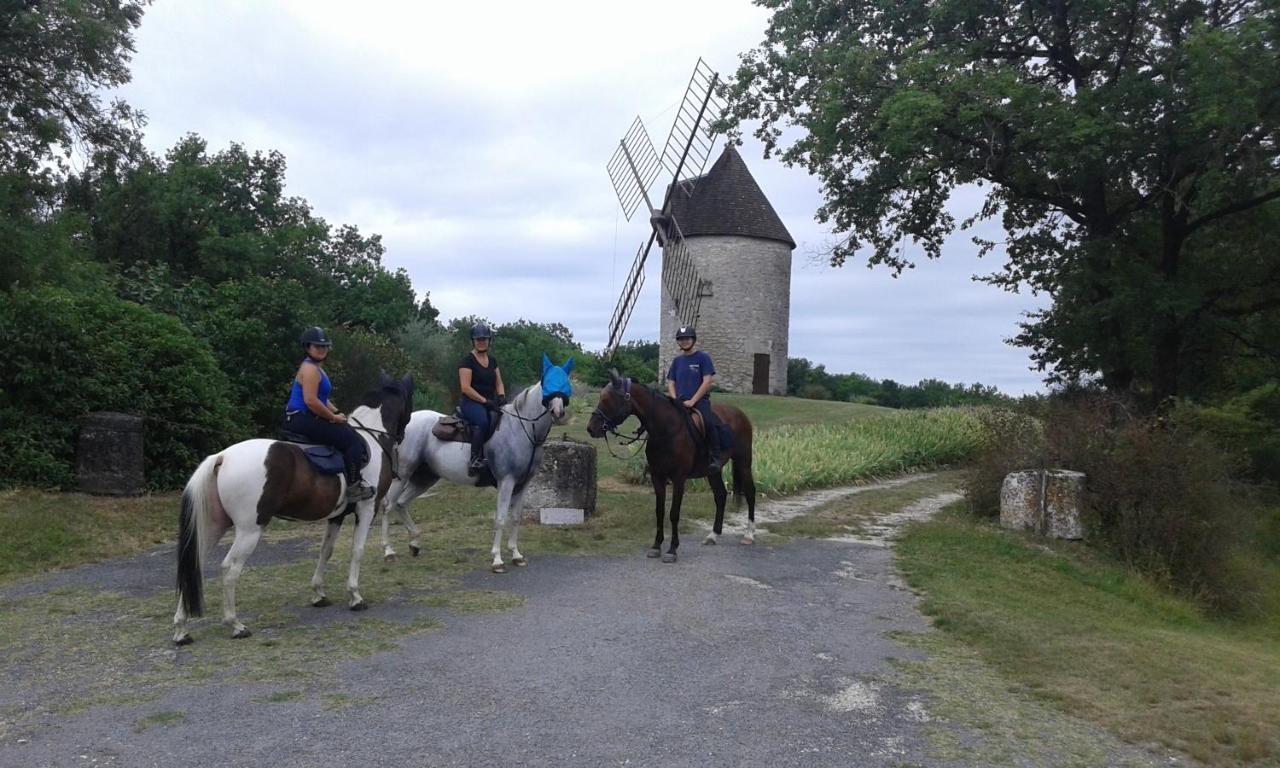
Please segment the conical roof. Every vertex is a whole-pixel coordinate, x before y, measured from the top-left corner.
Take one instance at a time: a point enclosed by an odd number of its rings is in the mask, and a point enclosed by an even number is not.
[[[673,197],[671,210],[685,236],[708,235],[734,235],[760,238],[784,242],[794,249],[796,244],[733,145],[726,145],[721,155],[706,174],[697,179],[692,196],[686,193],[683,186],[678,185]]]

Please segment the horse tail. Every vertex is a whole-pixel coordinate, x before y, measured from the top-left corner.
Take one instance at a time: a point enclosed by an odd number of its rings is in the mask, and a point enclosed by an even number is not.
[[[177,556],[177,586],[185,611],[189,616],[198,617],[203,615],[203,567],[204,551],[209,544],[211,521],[214,505],[218,504],[216,482],[217,470],[222,460],[221,453],[207,456],[191,477],[183,491],[180,514]]]

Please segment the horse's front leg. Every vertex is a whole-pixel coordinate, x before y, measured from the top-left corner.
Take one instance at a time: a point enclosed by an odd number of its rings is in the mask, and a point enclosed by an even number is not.
[[[727,497],[727,491],[722,476],[718,473],[709,473],[707,478],[712,489],[716,511],[712,532],[705,537],[703,544],[716,544],[718,536],[722,534],[722,530]]]
[[[661,553],[661,547],[664,539],[663,534],[665,512],[666,478],[660,478],[651,470],[651,480],[654,488],[655,496],[656,533],[652,548],[646,553],[649,558],[657,558]]]
[[[669,550],[662,557],[662,562],[671,563],[677,561],[677,552],[679,544],[678,530],[682,500],[685,487],[684,479],[672,479],[672,501],[670,513],[671,529],[671,540]]]
[[[315,572],[311,581],[314,595],[311,603],[312,607],[325,607],[332,604],[325,592],[323,577],[324,571],[332,554],[341,524],[340,519],[333,519],[328,521]]]
[[[252,523],[243,530],[237,526],[235,537],[222,563],[222,573],[224,593],[224,623],[232,628],[232,637],[237,639],[250,637],[251,631],[238,619],[235,607],[235,588],[248,557],[256,547],[261,535],[261,527]]]
[[[500,574],[506,572],[506,568],[501,556],[501,543],[503,530],[509,518],[510,507],[514,494],[514,479],[504,478],[499,484],[497,504],[495,515],[495,527],[493,544],[491,550],[492,557],[491,572]]]
[[[528,562],[518,549],[518,532],[523,519],[524,493],[521,491],[514,494],[508,511],[508,524],[509,528],[508,545],[511,555],[511,564],[519,567],[527,566]]]
[[[385,562],[391,562],[397,560],[397,554],[390,543],[389,534],[390,516],[398,511],[398,498],[401,487],[401,481],[395,480],[391,485],[385,497],[378,503],[382,505],[383,512],[381,523],[381,542]]]
[[[357,523],[353,538],[353,546],[347,586],[350,598],[349,603],[350,610],[357,611],[368,609],[368,605],[359,592],[359,581],[361,561],[368,534],[376,508],[376,503],[370,499],[358,504],[356,509]]]

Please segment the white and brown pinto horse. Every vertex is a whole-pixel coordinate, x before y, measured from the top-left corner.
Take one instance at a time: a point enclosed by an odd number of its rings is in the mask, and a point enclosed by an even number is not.
[[[377,489],[377,496],[355,504],[345,501],[346,483],[342,475],[323,475],[313,468],[298,444],[265,439],[245,440],[205,459],[190,478],[183,492],[179,528],[177,576],[178,603],[174,619],[174,642],[181,645],[193,641],[186,627],[187,618],[203,616],[203,564],[211,549],[229,528],[235,527],[234,540],[222,562],[224,623],[231,628],[233,638],[249,637],[250,631],[237,617],[235,605],[236,582],[268,523],[275,518],[313,522],[329,522],[312,584],[314,606],[330,605],[323,586],[323,570],[332,550],[343,517],[354,511],[357,521],[347,586],[352,611],[368,607],[358,590],[361,557],[377,504],[393,480],[397,451],[412,412],[413,383],[410,377],[398,382],[383,375],[379,390],[369,393],[348,418],[366,442],[370,459],[362,471],[363,478]]]

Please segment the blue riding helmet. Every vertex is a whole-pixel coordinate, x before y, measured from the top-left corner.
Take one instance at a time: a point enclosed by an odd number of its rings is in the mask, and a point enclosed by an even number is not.
[[[544,352],[542,359],[543,363],[543,370],[541,382],[542,388],[542,399],[544,404],[557,396],[561,396],[567,406],[572,394],[572,387],[569,376],[573,368],[573,357],[569,358],[563,366],[555,366]]]

